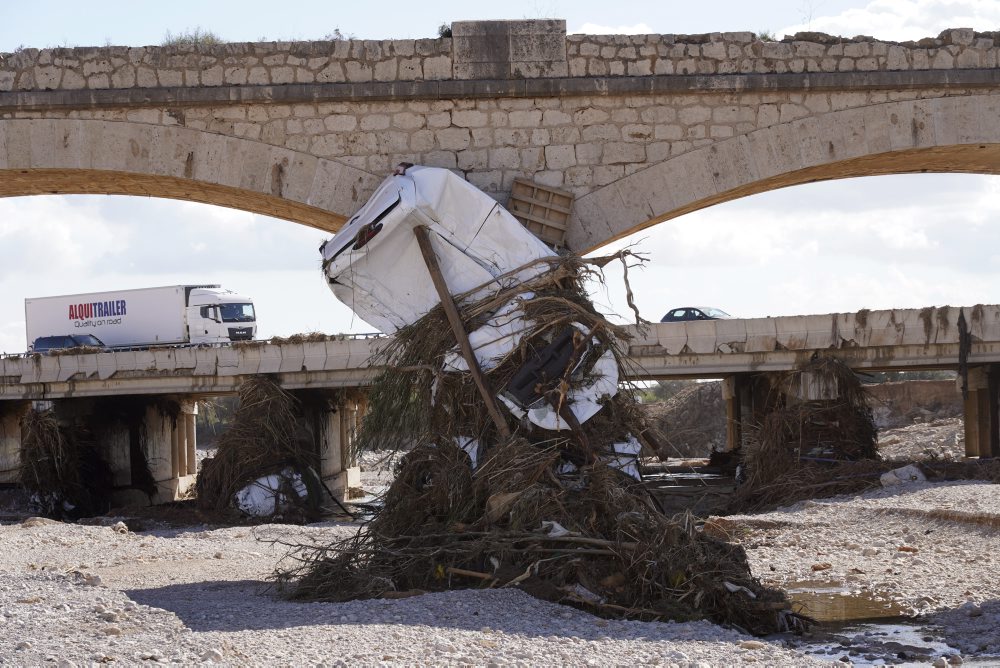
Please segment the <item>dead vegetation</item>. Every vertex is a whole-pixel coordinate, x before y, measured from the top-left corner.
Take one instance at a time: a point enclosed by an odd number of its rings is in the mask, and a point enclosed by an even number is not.
[[[664,517],[640,483],[610,464],[618,464],[613,446],[634,437],[654,449],[654,438],[629,390],[604,398],[602,410],[582,425],[567,418],[568,430],[546,430],[503,411],[509,438],[490,416],[469,374],[444,371],[444,361],[457,345],[440,305],[416,323],[399,331],[373,365],[391,369],[376,379],[359,438],[361,448],[388,449],[403,436],[415,447],[404,456],[383,505],[353,538],[331,545],[293,546],[293,565],[275,574],[293,599],[342,601],[356,598],[391,597],[455,587],[518,587],[540,597],[582,607],[600,615],[644,619],[712,619],[762,634],[782,627],[789,619],[782,593],[763,588],[751,575],[743,549],[697,533],[692,517]],[[571,327],[575,351],[560,374],[535,388],[552,409],[560,412],[574,388],[595,379],[597,359],[610,352],[620,371],[626,363],[621,351],[627,334],[597,313],[583,291],[583,277],[596,268],[577,257],[547,258],[552,270],[529,282],[500,290],[478,302],[460,294],[456,299],[465,331],[475,331],[506,305],[515,302],[523,311],[524,334],[508,353],[483,367],[491,388],[503,390],[523,366]],[[594,261],[600,267],[611,258]]]
[[[219,438],[217,453],[214,457],[205,460],[197,479],[198,505],[207,510],[221,511],[231,507],[236,493],[259,477],[275,473],[288,466],[304,474],[303,478],[319,485],[319,454],[304,418],[302,402],[271,379],[264,376],[257,376],[242,384],[239,393],[239,404],[233,417],[231,426]],[[297,504],[303,512],[314,513],[320,498],[319,489]]]
[[[59,519],[75,519],[105,512],[109,509],[109,497],[112,485],[110,468],[101,457],[89,432],[81,429],[68,430],[62,428],[53,412],[30,409],[21,418],[21,467],[19,473],[19,483],[31,496],[32,505],[44,516]]]
[[[772,387],[773,397],[767,402],[774,406],[745,437],[741,454],[745,475],[731,503],[731,509],[740,512],[762,509],[803,499],[859,491],[878,484],[878,476],[886,470],[877,449],[877,432],[867,391],[850,368],[834,358],[817,358],[799,369],[780,376]],[[788,397],[817,394],[816,398],[788,401]]]

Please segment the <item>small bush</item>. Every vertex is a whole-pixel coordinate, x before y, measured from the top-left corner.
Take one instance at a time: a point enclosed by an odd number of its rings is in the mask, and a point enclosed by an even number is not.
[[[212,46],[225,43],[225,40],[213,32],[196,27],[192,30],[190,29],[175,35],[168,30],[165,34],[164,39],[161,45],[165,47],[191,48],[203,46]]]

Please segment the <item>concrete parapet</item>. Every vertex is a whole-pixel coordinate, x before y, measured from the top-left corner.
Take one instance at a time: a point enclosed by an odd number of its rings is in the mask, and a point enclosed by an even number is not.
[[[762,352],[771,352],[776,349],[777,335],[776,324],[773,318],[756,318],[746,320],[746,342],[743,352],[751,353]]]

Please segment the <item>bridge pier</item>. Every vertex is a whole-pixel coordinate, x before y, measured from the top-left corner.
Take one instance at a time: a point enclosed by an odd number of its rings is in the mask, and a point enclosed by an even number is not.
[[[967,457],[1000,457],[1000,365],[992,364],[985,366],[970,368],[967,375],[967,394],[964,404],[965,453]]]
[[[341,500],[348,498],[350,488],[360,488],[360,470],[357,465],[354,438],[366,408],[367,400],[363,394],[355,392],[338,392],[323,402],[312,402],[304,405],[307,421],[318,426],[314,433],[320,461],[320,476],[326,486],[334,496]]]
[[[20,419],[29,406],[29,402],[0,402],[0,485],[17,483],[20,464],[21,436]]]
[[[61,424],[83,432],[95,445],[99,454],[110,469],[112,486],[111,497],[114,505],[167,503],[183,497],[194,484],[197,461],[194,431],[197,402],[191,398],[168,396],[142,397],[126,397],[90,399],[61,399],[53,401],[53,409]]]
[[[726,413],[726,451],[731,451],[744,445],[744,437],[748,427],[759,423],[767,413],[775,407],[778,394],[773,388],[772,379],[775,374],[765,373],[745,373],[727,376],[723,379],[722,390]]]

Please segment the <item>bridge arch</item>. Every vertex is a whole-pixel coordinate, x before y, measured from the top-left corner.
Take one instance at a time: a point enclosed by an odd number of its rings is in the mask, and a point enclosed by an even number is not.
[[[379,182],[379,177],[339,162],[256,141],[177,126],[150,125],[138,122],[68,119],[0,119],[0,196],[51,194],[107,194],[153,196],[225,206],[284,219],[328,231],[335,231],[367,198]]]
[[[719,203],[788,186],[818,181],[865,176],[929,172],[1000,174],[1000,97],[993,95],[964,96],[898,101],[830,112],[763,128],[674,156],[580,197],[574,205],[574,224],[568,232],[568,245],[576,251],[587,251],[681,215]]]

